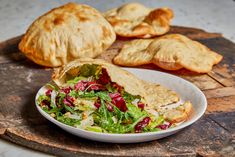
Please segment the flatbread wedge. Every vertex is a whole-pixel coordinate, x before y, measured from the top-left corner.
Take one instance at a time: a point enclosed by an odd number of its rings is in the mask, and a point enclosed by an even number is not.
[[[51,67],[57,67],[67,63],[73,60],[78,58],[89,57],[93,58],[99,55],[113,43],[116,39],[116,35],[112,27],[107,20],[103,17],[101,13],[95,9],[87,5],[73,3],[69,3],[62,6],[53,9],[47,13],[36,19],[31,25],[23,37],[19,45],[19,49],[30,59],[36,63],[40,65]]]
[[[114,28],[115,31],[117,35],[124,37],[150,38],[151,37],[160,35],[164,34],[169,31],[170,26],[170,22],[173,17],[173,12],[171,9],[167,8],[163,8],[151,9],[146,7],[141,4],[137,3],[130,3],[119,7],[120,8],[115,8],[106,12],[103,14],[105,18],[109,21]]]
[[[149,83],[138,78],[132,74],[112,64],[105,62],[104,60],[96,59],[82,58],[84,59],[79,59],[71,62],[65,66],[56,69],[53,74],[52,77],[53,80],[58,86],[63,87],[63,86],[67,79],[68,75],[77,75],[79,71],[77,69],[78,67],[83,65],[86,64],[95,64],[100,65],[107,70],[108,73],[112,81],[115,82],[121,86],[124,87],[125,90],[131,94],[135,95],[139,95],[144,98],[145,101],[148,106],[148,107],[157,108],[160,106],[170,104],[179,101],[179,97],[178,96],[175,92],[168,89],[158,84],[150,83]]]

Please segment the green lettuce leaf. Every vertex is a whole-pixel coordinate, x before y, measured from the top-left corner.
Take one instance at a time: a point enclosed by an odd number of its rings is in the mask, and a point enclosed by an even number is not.
[[[96,132],[103,132],[103,129],[101,127],[97,126],[88,126],[84,129],[86,130]]]
[[[144,115],[145,115],[146,117],[147,113],[146,111],[142,111],[141,109],[134,105],[130,103],[126,103],[128,109],[127,112],[130,116],[134,118],[134,120],[138,119]]]

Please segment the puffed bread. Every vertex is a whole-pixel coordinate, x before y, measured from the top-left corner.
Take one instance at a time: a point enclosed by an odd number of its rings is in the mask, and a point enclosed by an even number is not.
[[[69,62],[77,58],[81,58],[88,57],[93,58],[99,55],[104,52],[104,50],[111,46],[111,44],[116,40],[116,35],[112,27],[107,20],[103,17],[101,13],[95,9],[87,5],[73,3],[69,3],[54,9],[43,15],[34,21],[28,29],[21,41],[19,45],[19,49],[30,59],[36,63],[45,66],[51,67],[55,67],[60,66]]]
[[[173,12],[172,10],[168,8],[164,8],[152,9],[146,7],[141,4],[137,3],[130,3],[122,6],[118,8],[115,8],[106,12],[103,14],[105,18],[109,21],[114,28],[115,31],[117,35],[124,37],[150,38],[151,37],[164,34],[169,31],[170,27],[170,22],[173,17]]]

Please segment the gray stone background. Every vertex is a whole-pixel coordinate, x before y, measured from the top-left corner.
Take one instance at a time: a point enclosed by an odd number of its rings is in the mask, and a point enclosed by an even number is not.
[[[172,8],[175,14],[175,17],[172,22],[175,25],[187,26],[191,27],[195,27],[203,29],[209,32],[218,32],[223,34],[227,38],[235,42],[235,0],[167,0],[136,0],[135,2],[139,2],[153,8],[166,6]],[[39,16],[51,9],[58,6],[71,1],[67,0],[0,0],[0,42],[19,35],[23,34],[31,23]],[[24,148],[2,140],[0,140],[0,157],[25,157],[29,156],[32,157],[47,156],[45,154]],[[78,0],[74,2],[89,4],[101,11],[104,11],[109,9],[120,5],[127,2],[134,2],[133,0]]]
[[[172,22],[174,25],[178,25],[194,27],[198,27],[210,32],[217,32],[222,33],[227,38],[235,42],[235,0],[167,0],[137,0],[134,2],[140,2],[150,7],[158,7],[167,6],[173,9],[175,14],[175,17]],[[0,0],[0,41],[2,41],[10,38],[24,33],[28,27],[37,17],[51,9],[51,8],[59,6],[65,3],[70,2],[69,0]],[[109,9],[120,5],[127,2],[133,2],[133,0],[78,0],[74,2],[85,3],[94,7],[101,11],[104,11]]]

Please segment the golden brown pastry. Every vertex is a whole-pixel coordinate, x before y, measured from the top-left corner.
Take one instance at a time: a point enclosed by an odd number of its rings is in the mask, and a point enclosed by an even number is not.
[[[19,45],[19,49],[30,59],[36,63],[45,66],[51,67],[55,67],[60,66],[68,62],[77,58],[89,57],[93,58],[99,55],[112,44],[115,40],[116,36],[114,31],[112,27],[105,19],[100,12],[93,8],[87,5],[81,4],[71,3],[67,4],[54,9],[43,15],[34,21],[29,28],[22,39]]]
[[[187,101],[175,108],[167,109],[162,109],[159,111],[163,114],[164,118],[166,118],[169,122],[176,123],[184,121],[189,118],[192,113],[192,108],[193,108],[191,103],[188,101]]]
[[[152,62],[157,65],[164,69],[171,70],[175,70],[179,69],[183,67],[189,70],[194,71],[200,73],[205,73],[211,71],[214,64],[216,64],[220,62],[222,58],[222,56],[210,50],[210,49],[196,41],[194,41],[182,35],[176,34],[170,34],[172,35],[168,35],[161,37],[161,38],[154,41],[149,45],[148,50],[148,51],[152,51],[155,52]]]
[[[210,50],[210,49],[198,42],[190,39],[185,36],[178,34],[168,34],[170,35],[165,35],[159,38],[155,38],[154,40],[149,42],[148,40],[140,39],[134,40],[124,45],[120,52],[113,60],[115,64],[127,66],[133,66],[152,63],[164,69],[169,70],[178,70],[182,68],[186,68],[186,69],[200,73],[206,73],[212,70],[213,65],[218,63],[222,60],[222,56],[219,54]]]
[[[146,7],[141,4],[137,3],[131,3],[121,6],[121,7],[110,10],[104,13],[105,18],[109,21],[114,28],[115,31],[117,35],[124,37],[128,37],[149,38],[155,36],[164,34],[169,31],[170,26],[170,22],[173,17],[173,12],[172,10],[168,8],[164,8],[152,9]]]
[[[153,57],[154,53],[153,53],[146,51],[146,49],[148,46],[153,40],[154,39],[137,39],[128,42],[124,44],[120,52],[113,60],[114,63],[118,65],[131,66],[136,66],[150,63]]]

